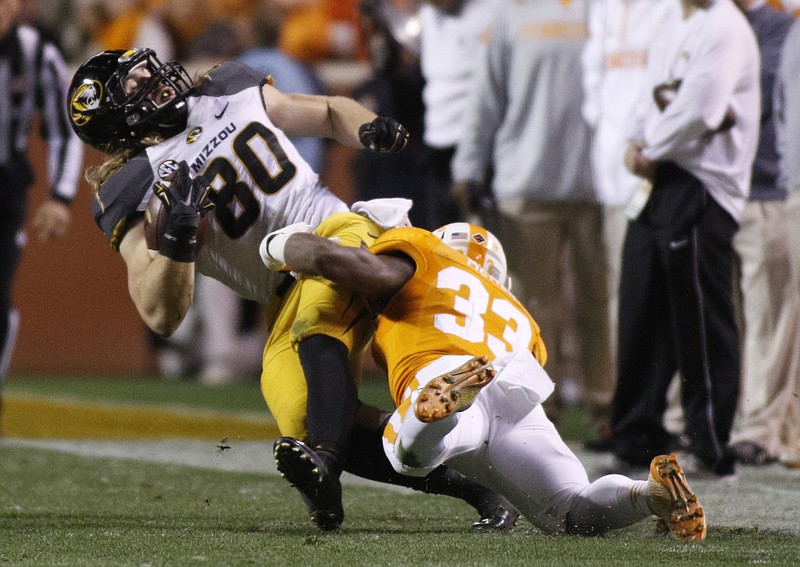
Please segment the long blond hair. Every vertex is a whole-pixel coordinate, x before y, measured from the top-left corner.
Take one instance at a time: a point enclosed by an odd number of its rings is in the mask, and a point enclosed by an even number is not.
[[[163,141],[163,138],[155,136],[145,137],[137,146],[131,148],[127,148],[107,156],[104,162],[97,166],[88,167],[85,173],[85,178],[90,185],[93,196],[104,211],[104,206],[100,194],[100,190],[103,183],[117,171],[125,165],[132,157],[145,148]]]

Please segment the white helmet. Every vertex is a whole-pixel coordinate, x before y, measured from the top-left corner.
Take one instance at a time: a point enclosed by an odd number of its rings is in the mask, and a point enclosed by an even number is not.
[[[484,273],[495,282],[502,286],[507,288],[507,267],[506,258],[500,241],[490,232],[482,227],[465,222],[449,223],[432,232],[446,244],[467,256],[471,265]]]

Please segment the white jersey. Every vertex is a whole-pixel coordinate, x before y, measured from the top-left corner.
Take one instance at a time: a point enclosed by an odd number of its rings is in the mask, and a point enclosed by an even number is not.
[[[737,221],[749,191],[753,162],[758,144],[761,106],[759,48],[753,31],[742,12],[729,0],[714,0],[685,19],[679,19],[666,26],[652,46],[648,63],[648,86],[651,92],[658,85],[680,80],[680,87],[675,98],[663,112],[658,109],[651,95],[640,99],[639,124],[632,136],[642,138],[647,145],[643,154],[653,161],[673,161],[699,179],[714,199]],[[729,111],[736,118],[732,128],[720,133],[714,133]]]
[[[264,76],[241,64],[227,63],[214,70],[201,88],[201,95],[190,99],[187,126],[183,132],[140,153],[107,180],[101,188],[100,198],[106,208],[95,207],[96,220],[116,249],[124,234],[126,222],[142,213],[151,195],[154,180],[167,178],[182,160],[188,162],[193,176],[200,176],[211,189],[210,196],[216,207],[198,238],[201,244],[196,260],[196,266],[199,272],[223,282],[243,297],[269,305],[277,299],[276,288],[285,275],[268,270],[259,258],[258,245],[265,235],[279,228],[302,221],[314,227],[331,214],[348,210],[345,204],[320,184],[318,176],[302,158],[283,132],[274,125],[267,115],[261,93]]]
[[[652,95],[645,91],[649,47],[666,24],[681,17],[681,10],[678,2],[659,0],[595,0],[590,7],[589,38],[582,53],[584,94],[583,115],[595,132],[592,154],[594,171],[600,200],[609,206],[626,206],[643,180],[629,172],[624,165],[624,154],[629,141],[627,134],[632,130],[639,97]]]
[[[423,4],[419,11],[421,23],[421,47],[420,64],[425,83],[423,95],[426,110],[425,115],[424,142],[430,146],[439,149],[453,147],[458,144],[464,127],[462,119],[472,86],[472,79],[478,54],[482,47],[481,39],[488,30],[497,0],[466,0],[459,13],[451,15],[429,4]]]

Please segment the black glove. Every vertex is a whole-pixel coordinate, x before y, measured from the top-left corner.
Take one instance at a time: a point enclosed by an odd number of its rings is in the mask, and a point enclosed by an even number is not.
[[[392,153],[401,151],[405,146],[409,140],[410,134],[402,125],[392,118],[386,117],[377,117],[372,122],[361,125],[359,129],[359,138],[361,142],[366,148],[378,153]]]
[[[159,253],[176,261],[183,262],[193,262],[196,254],[196,240],[197,228],[203,215],[212,206],[207,203],[207,189],[201,181],[191,176],[187,162],[183,160],[175,171],[166,182],[157,181],[154,186],[154,190],[168,212],[168,220]],[[199,204],[205,202],[204,207]]]

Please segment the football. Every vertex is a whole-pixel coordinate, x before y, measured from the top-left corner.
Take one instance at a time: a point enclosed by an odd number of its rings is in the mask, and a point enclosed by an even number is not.
[[[167,226],[168,218],[168,213],[164,207],[162,202],[154,192],[150,197],[148,201],[144,216],[144,226],[147,248],[154,251],[159,250]]]
[[[144,214],[144,228],[147,248],[152,251],[158,251],[162,243],[163,237],[166,230],[169,218],[169,214],[158,195],[154,193],[150,196]],[[205,233],[210,222],[210,215],[205,213],[202,217],[197,229],[197,250],[199,251],[205,239]]]

